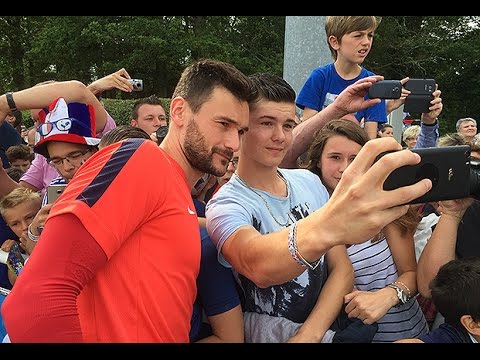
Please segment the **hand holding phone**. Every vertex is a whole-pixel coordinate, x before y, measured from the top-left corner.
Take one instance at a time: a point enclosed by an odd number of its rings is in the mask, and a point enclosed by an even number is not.
[[[436,89],[436,83],[434,79],[409,79],[405,85],[405,89],[410,91],[412,93],[406,97],[404,107],[404,112],[415,113],[428,113],[431,105],[431,102],[434,98],[432,94]]]
[[[385,181],[383,186],[384,190],[393,190],[402,187],[412,185],[423,179],[427,178],[432,181],[432,188],[424,195],[411,201],[410,204],[463,198],[471,196],[480,196],[480,172],[476,169],[471,169],[470,160],[470,146],[451,146],[449,147],[441,147],[417,149],[411,150],[421,155],[421,161],[418,165],[400,167],[392,172]],[[377,158],[377,160],[381,157],[387,153],[382,153]]]

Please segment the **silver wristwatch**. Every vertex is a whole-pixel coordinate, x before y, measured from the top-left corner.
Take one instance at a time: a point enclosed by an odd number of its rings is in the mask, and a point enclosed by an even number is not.
[[[396,290],[396,294],[399,300],[399,303],[395,306],[397,307],[405,304],[408,302],[409,298],[406,292],[400,287],[394,284],[390,284],[387,286]]]

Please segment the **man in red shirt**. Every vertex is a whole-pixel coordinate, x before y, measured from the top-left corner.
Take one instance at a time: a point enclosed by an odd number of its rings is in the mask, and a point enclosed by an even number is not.
[[[239,136],[248,126],[249,79],[232,65],[205,59],[186,68],[174,92],[170,113],[171,119],[170,130],[160,149],[152,140],[130,139],[105,147],[86,161],[52,208],[35,252],[2,308],[2,313],[11,342],[188,342],[192,309],[196,294],[196,282],[200,260],[199,228],[190,189],[205,171],[221,177],[239,144]]]

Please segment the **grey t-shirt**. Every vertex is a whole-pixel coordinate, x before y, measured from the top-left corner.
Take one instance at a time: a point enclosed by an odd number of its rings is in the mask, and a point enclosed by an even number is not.
[[[257,189],[253,190],[248,188],[235,173],[228,183],[223,185],[207,205],[206,211],[207,225],[207,230],[219,253],[219,261],[226,266],[230,266],[221,255],[221,250],[224,243],[238,228],[245,226],[252,226],[263,235],[283,229],[277,222],[284,223],[286,227],[312,213],[324,205],[329,198],[327,190],[316,175],[307,170],[299,169],[279,169],[288,183],[289,191],[289,197],[279,197]],[[327,266],[322,257],[322,263],[314,271],[306,270],[296,278],[286,283],[266,288],[259,288],[250,280],[238,273],[238,278],[244,293],[244,310],[274,316],[281,316],[298,323],[303,323],[310,313],[318,299],[320,292],[327,277]],[[289,246],[285,240],[285,247]]]

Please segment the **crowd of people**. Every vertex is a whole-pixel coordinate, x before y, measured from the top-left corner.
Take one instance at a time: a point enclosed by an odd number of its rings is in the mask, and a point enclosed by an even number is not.
[[[9,166],[22,172],[17,178],[0,168],[0,212],[4,226],[2,250],[8,255],[17,244],[24,251],[24,260],[16,273],[9,263],[0,266],[1,308],[3,342],[230,342],[265,343],[477,342],[480,338],[480,301],[478,294],[480,251],[476,241],[480,203],[472,198],[408,205],[411,201],[427,193],[435,184],[427,177],[411,185],[386,191],[382,184],[394,169],[420,163],[420,156],[409,150],[427,147],[470,145],[473,157],[480,155],[475,119],[462,117],[457,124],[458,135],[439,138],[438,120],[443,108],[440,89],[435,88],[428,112],[421,114],[421,124],[408,127],[403,135],[405,147],[393,138],[393,128],[387,124],[387,114],[401,107],[410,92],[403,88],[400,99],[368,99],[368,88],[383,78],[360,66],[371,49],[378,19],[372,16],[327,16],[325,30],[334,62],[313,70],[298,95],[282,77],[266,73],[247,75],[229,63],[211,59],[198,60],[185,67],[173,92],[168,121],[162,102],[155,95],[137,100],[132,109],[130,125],[118,126],[97,98],[105,90],[133,91],[125,68],[87,85],[77,81],[50,81],[0,96],[0,120],[19,110],[30,110],[36,123],[20,144],[13,144],[5,153]],[[61,184],[66,186],[58,199],[49,202],[47,188]]]

